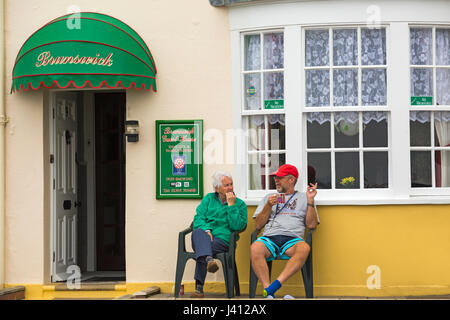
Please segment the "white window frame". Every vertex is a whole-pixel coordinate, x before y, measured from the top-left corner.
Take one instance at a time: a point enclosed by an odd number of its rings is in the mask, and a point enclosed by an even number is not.
[[[437,68],[445,68],[450,69],[450,65],[436,65],[436,30],[441,28],[450,29],[450,25],[440,24],[409,24],[409,29],[420,28],[432,28],[432,65],[414,65],[410,64],[410,56],[407,58],[410,66],[409,83],[411,88],[411,72],[413,68],[428,69],[432,69],[433,79],[433,104],[430,106],[412,106],[409,102],[409,112],[414,111],[426,111],[431,112],[430,119],[430,146],[410,146],[410,151],[426,151],[431,152],[431,177],[432,187],[425,187],[421,188],[417,187],[411,187],[410,195],[419,196],[429,196],[450,195],[450,187],[436,187],[435,170],[435,152],[444,150],[450,152],[450,147],[435,147],[434,128],[434,116],[435,112],[444,111],[450,111],[450,105],[440,106],[437,105],[437,99],[436,72]],[[408,42],[410,45],[410,35],[408,38]],[[410,169],[411,167],[411,161],[410,163]]]
[[[341,25],[335,26],[331,25],[329,26],[310,27],[306,26],[302,27],[302,52],[301,57],[302,63],[301,82],[303,86],[301,91],[303,94],[300,107],[300,114],[303,123],[302,140],[302,145],[303,157],[302,168],[304,169],[302,177],[303,187],[306,188],[307,180],[307,156],[308,152],[317,153],[323,152],[330,153],[331,157],[331,189],[320,189],[320,193],[338,195],[342,198],[354,197],[363,194],[374,196],[385,197],[392,192],[392,183],[391,174],[392,170],[391,143],[391,119],[390,115],[391,109],[388,98],[389,86],[387,86],[387,101],[386,106],[362,106],[362,69],[385,69],[387,78],[389,71],[389,66],[390,38],[388,25],[379,25],[386,30],[386,65],[362,65],[361,60],[361,28],[366,28],[366,25]],[[332,75],[335,70],[341,70],[343,69],[356,69],[358,73],[358,106],[334,106],[333,97],[333,79]],[[349,66],[333,66],[333,30],[338,30],[340,29],[356,29],[358,40],[358,64]],[[306,70],[330,70],[330,107],[310,107],[306,106]],[[363,146],[363,129],[362,112],[367,111],[382,111],[387,113],[388,146],[384,147],[380,147],[372,148]],[[359,175],[360,185],[358,189],[336,189],[335,182],[335,155],[340,152],[359,152]],[[334,136],[334,112],[358,112],[359,118],[359,146],[350,148],[336,148]],[[373,152],[371,151],[388,152],[388,188],[363,188],[364,182],[364,152]],[[330,125],[331,133],[331,144],[330,148],[317,149],[317,148],[308,149],[307,144],[307,114],[311,112],[322,112],[331,114],[331,121]],[[319,67],[307,67],[305,59],[306,45],[306,30],[328,30],[329,34],[329,60],[327,66]]]
[[[261,115],[265,117],[265,146],[264,151],[253,151],[249,150],[248,141],[248,135],[245,135],[245,141],[243,141],[243,154],[244,152],[243,158],[245,162],[245,176],[244,189],[248,198],[258,198],[262,197],[271,190],[268,189],[264,190],[250,190],[249,181],[249,168],[248,159],[250,155],[265,154],[265,163],[268,163],[269,154],[285,154],[287,157],[287,144],[285,150],[269,150],[268,147],[269,140],[268,133],[268,123],[267,116],[271,114],[281,114],[285,115],[286,104],[284,109],[266,110],[263,108],[259,110],[249,110],[245,109],[245,92],[244,87],[246,74],[260,74],[261,102],[261,108],[264,104],[264,73],[278,73],[282,72],[284,81],[283,86],[285,90],[285,83],[286,85],[285,74],[286,66],[284,63],[284,68],[276,69],[264,69],[264,35],[271,33],[283,33],[283,37],[285,37],[284,28],[278,28],[274,29],[267,29],[256,31],[241,33],[240,76],[240,89],[241,95],[240,112],[240,116],[242,120],[242,128],[244,132],[248,132],[249,128],[248,123],[250,116]],[[245,37],[250,35],[260,35],[260,51],[261,53],[260,70],[245,70]],[[269,180],[271,178],[266,175],[266,188],[270,187]],[[284,98],[286,102],[285,91],[284,93]],[[268,169],[266,167],[266,174],[268,173]]]

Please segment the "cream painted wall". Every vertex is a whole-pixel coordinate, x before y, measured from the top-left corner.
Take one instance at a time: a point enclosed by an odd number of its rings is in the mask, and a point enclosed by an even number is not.
[[[44,194],[43,175],[43,135],[42,92],[32,92],[13,96],[9,95],[6,98],[7,113],[9,120],[6,130],[6,197],[5,206],[6,210],[5,225],[5,259],[6,263],[5,270],[5,283],[17,282],[21,283],[25,280],[29,283],[42,283],[43,275],[43,228],[43,198]]]
[[[176,14],[158,23],[153,21],[151,30],[162,30],[154,35],[155,39],[148,43],[155,58],[158,70],[158,93],[149,96],[130,91],[127,97],[127,119],[140,120],[141,134],[139,143],[127,145],[127,270],[127,282],[164,281],[174,281],[178,238],[177,233],[189,225],[200,200],[156,200],[155,120],[190,119],[204,119],[204,131],[211,129],[218,129],[225,134],[226,129],[232,128],[231,107],[231,67],[227,9],[216,10],[206,2],[188,2],[196,7],[190,9],[188,4],[176,9]],[[212,191],[212,175],[214,170],[221,169],[232,171],[232,166],[214,165],[204,165],[204,193]],[[194,265],[191,261],[185,272],[185,279],[193,279]],[[208,280],[222,279],[221,271],[212,276],[208,275]],[[190,10],[193,14],[181,14]]]
[[[21,46],[34,31],[56,17],[66,14],[71,6],[76,6],[83,11],[93,11],[111,15],[125,22],[135,29],[148,44],[158,68],[157,83],[158,93],[131,91],[127,92],[127,118],[140,121],[141,135],[139,144],[127,144],[126,250],[127,270],[127,282],[174,281],[177,245],[177,232],[189,225],[199,200],[155,200],[155,120],[186,119],[204,119],[205,130],[213,128],[223,132],[232,127],[231,106],[231,68],[228,17],[226,8],[214,8],[206,1],[135,0],[131,2],[118,1],[26,0],[7,0],[6,5],[6,85],[9,92],[14,61]],[[44,175],[47,158],[44,148],[44,135],[48,129],[43,127],[46,114],[42,89],[37,92],[22,92],[6,96],[7,113],[10,118],[7,130],[6,267],[5,283],[45,283],[50,272],[48,262],[49,257],[48,212],[44,199],[48,199],[48,188]],[[212,191],[211,176],[216,169],[233,170],[231,165],[205,165],[204,170],[205,192]],[[185,272],[185,279],[193,279],[193,262]],[[215,276],[209,276],[207,280],[223,279],[219,271]]]

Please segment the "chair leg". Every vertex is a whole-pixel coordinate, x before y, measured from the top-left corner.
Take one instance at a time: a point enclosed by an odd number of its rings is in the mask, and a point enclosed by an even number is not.
[[[235,294],[236,296],[240,296],[240,287],[238,274],[236,262],[234,264],[234,282]]]
[[[312,261],[312,257],[311,253],[310,253],[305,264],[302,268],[302,274],[305,291],[306,298],[312,298],[314,297],[313,290],[313,276]]]
[[[249,288],[249,297],[251,298],[255,298],[256,293],[256,289],[258,281],[258,279],[252,267],[251,262],[250,263],[250,269]]]
[[[227,275],[226,275],[228,280],[226,284],[227,286],[227,297],[229,298],[233,298],[234,296],[234,288],[235,282],[234,271],[234,267],[233,269],[234,264],[233,259],[230,257],[228,257],[228,259],[226,262]]]
[[[229,263],[227,262],[227,258],[223,256],[217,256],[216,258],[220,260],[222,265],[222,268],[224,273],[224,277],[226,293],[227,298],[231,298],[233,293],[233,284],[232,279],[233,281],[232,275],[230,279],[230,277],[229,266],[228,268]],[[231,286],[231,290],[230,288]]]
[[[183,256],[179,256],[177,260],[176,274],[175,279],[174,294],[175,298],[178,298],[181,284],[183,276],[186,263],[188,259],[187,258]]]

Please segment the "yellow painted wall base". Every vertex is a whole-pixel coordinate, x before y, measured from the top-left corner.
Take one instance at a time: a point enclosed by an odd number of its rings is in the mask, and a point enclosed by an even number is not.
[[[57,291],[53,285],[25,284],[6,284],[5,287],[7,288],[19,286],[25,286],[25,300],[52,300],[58,298],[78,299],[76,298],[87,299],[92,298],[99,299],[97,298],[111,299],[119,297],[128,294],[126,285],[116,285],[115,290],[101,290],[83,291],[79,290]]]
[[[173,294],[174,282],[160,282],[158,283],[129,283],[122,285],[117,285],[115,290],[107,291],[56,291],[54,285],[18,284],[14,284],[5,285],[6,288],[18,286],[22,286],[26,287],[25,294],[25,300],[50,300],[59,298],[78,299],[112,299],[129,294],[131,295],[146,288],[154,286],[159,287],[162,294]],[[450,295],[450,286],[430,285],[402,286],[383,286],[378,289],[374,289],[368,294],[368,290],[366,286],[358,285],[314,285],[314,297],[395,297],[418,296]],[[279,296],[289,294],[299,298],[305,297],[305,293],[303,285],[299,278],[299,285],[287,283],[277,292]],[[206,293],[225,293],[225,286],[224,282],[206,282],[204,289]],[[195,288],[195,282],[191,281],[187,282],[183,282],[185,293],[193,292]],[[248,296],[249,290],[249,282],[240,282],[241,295]],[[262,295],[262,286],[258,283],[256,294],[258,296]]]

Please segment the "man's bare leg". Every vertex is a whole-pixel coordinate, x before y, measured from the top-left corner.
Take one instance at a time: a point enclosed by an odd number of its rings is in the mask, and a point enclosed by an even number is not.
[[[252,267],[256,275],[264,288],[268,287],[270,284],[269,269],[266,260],[270,255],[270,252],[262,242],[256,241],[251,246],[251,261]]]
[[[277,279],[281,283],[283,283],[289,279],[293,275],[302,268],[307,258],[310,251],[309,245],[305,241],[297,243],[287,250],[285,254],[291,258],[287,262],[285,267]]]

